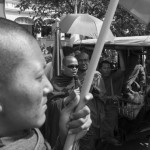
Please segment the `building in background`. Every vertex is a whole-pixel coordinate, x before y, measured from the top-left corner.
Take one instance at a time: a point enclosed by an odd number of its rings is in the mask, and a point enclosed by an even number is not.
[[[22,26],[24,26],[31,34],[32,32],[32,28],[33,24],[32,17],[33,11],[30,9],[27,10],[23,12],[20,12],[20,9],[15,6],[21,1],[19,0],[5,0],[5,10],[6,18],[10,20],[14,21],[20,24],[22,24]]]
[[[5,10],[6,18],[10,20],[14,21],[22,25],[23,26],[32,34],[33,30],[33,19],[32,21],[33,13],[34,13],[32,9],[29,9],[25,11],[21,12],[20,13],[20,9],[16,7],[20,0],[5,0]],[[50,26],[43,26],[40,34],[37,34],[37,40],[38,40],[40,45],[42,46],[45,45],[47,47],[53,47],[54,43],[54,30],[51,28],[50,30]],[[61,35],[61,40],[62,46],[66,46],[70,45],[70,43],[69,39],[65,39],[64,36],[64,34]],[[50,19],[46,19],[47,22]]]
[[[5,0],[5,8],[6,18],[9,19],[13,21],[18,18],[21,17],[25,17],[32,18],[33,11],[30,9],[27,10],[23,12],[22,11],[21,13],[19,8],[16,8],[16,5],[21,1],[19,0]]]

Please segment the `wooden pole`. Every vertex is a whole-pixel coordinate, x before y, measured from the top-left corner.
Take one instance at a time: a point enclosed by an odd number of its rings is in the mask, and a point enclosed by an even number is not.
[[[99,59],[101,55],[105,42],[109,31],[112,20],[118,4],[119,0],[110,0],[110,1],[106,14],[105,19],[103,23],[102,28],[99,35],[97,42],[97,44],[95,46],[92,56],[89,66],[89,68],[86,75],[81,91],[81,99],[77,108],[77,110],[79,110],[85,105],[84,102],[83,98],[87,95],[90,89],[93,79],[96,68],[99,61]],[[66,141],[65,145],[63,150],[72,150],[74,141],[75,139],[75,135],[68,135]]]

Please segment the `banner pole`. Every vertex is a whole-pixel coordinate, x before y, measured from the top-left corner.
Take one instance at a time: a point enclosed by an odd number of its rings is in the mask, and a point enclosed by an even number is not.
[[[81,99],[78,106],[76,110],[80,110],[85,104],[83,98],[84,100],[85,95],[87,95],[89,91],[93,80],[94,74],[96,70],[101,54],[107,37],[108,34],[109,36],[108,32],[110,28],[111,23],[117,7],[119,2],[119,0],[110,0],[110,1],[106,14],[105,19],[102,26],[98,39],[93,52],[89,66],[89,68],[85,77],[83,85],[81,91]],[[65,145],[63,150],[72,150],[74,141],[75,141],[75,135],[68,135],[66,141]]]

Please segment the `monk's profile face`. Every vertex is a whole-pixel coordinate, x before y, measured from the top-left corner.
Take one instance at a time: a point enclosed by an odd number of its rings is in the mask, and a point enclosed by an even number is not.
[[[40,48],[38,44],[35,39],[31,39],[26,38],[22,35],[17,34],[15,35],[14,33],[15,39],[8,39],[11,46],[11,48],[17,56],[17,53],[22,57],[13,72],[10,72],[11,75],[9,83],[2,88],[0,98],[1,102],[2,100],[2,105],[3,109],[0,113],[1,117],[3,114],[3,122],[5,123],[9,133],[12,133],[21,130],[31,128],[40,127],[44,122],[46,117],[45,116],[45,112],[47,108],[47,94],[53,90],[52,86],[49,82],[44,73],[44,69],[46,64],[41,52]]]
[[[68,57],[67,57],[64,65],[63,66],[63,74],[65,74],[67,76],[72,77],[77,75],[78,69],[78,62],[76,58],[72,56]]]

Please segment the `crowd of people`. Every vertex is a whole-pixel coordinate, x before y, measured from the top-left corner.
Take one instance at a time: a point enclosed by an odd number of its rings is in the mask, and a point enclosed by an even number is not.
[[[91,87],[89,92],[84,99],[85,106],[80,111],[75,111],[76,108],[80,100],[80,94],[90,61],[90,57],[84,50],[77,53],[68,55],[63,58],[61,74],[58,76],[53,76],[51,75],[53,67],[52,63],[46,64],[40,48],[36,40],[24,29],[16,23],[0,17],[0,69],[0,87],[1,91],[0,98],[0,149],[5,150],[27,149],[30,150],[48,150],[52,149],[57,150],[62,150],[66,140],[67,134],[75,134],[75,141],[73,147],[77,150],[96,150],[96,146],[99,141],[117,146],[121,145],[121,142],[117,135],[118,131],[118,121],[119,117],[118,106],[118,100],[125,95],[127,99],[132,100],[144,86],[146,82],[145,72],[139,61],[138,57],[135,64],[130,65],[130,68],[126,69],[121,51],[118,52],[119,63],[117,71],[111,68],[111,63],[107,60],[100,61],[97,69],[95,72]],[[124,71],[128,70],[127,73]]]
[[[48,80],[44,72],[45,66],[46,68],[46,63],[38,43],[25,29],[16,23],[12,21],[2,18],[0,18],[0,69],[1,67],[0,76],[0,86],[1,90],[0,99],[0,149],[5,150],[14,150],[18,149],[27,150],[50,150],[51,148],[50,144],[44,139],[39,129],[44,123],[46,119],[45,112],[47,108],[47,95],[53,91],[53,86]],[[61,99],[59,103],[65,106],[61,110],[58,123],[59,125],[59,135],[56,143],[53,149],[62,150],[66,139],[67,134],[76,134],[76,141],[84,135],[88,130],[91,124],[90,111],[86,104],[92,97],[92,94],[87,94],[85,98],[85,106],[81,110],[74,112],[74,110],[79,102],[80,98],[79,93],[73,90],[71,94],[66,98]],[[59,109],[55,107],[56,111]]]
[[[129,92],[139,92],[143,87],[146,81],[145,78],[145,73],[143,68],[139,61],[132,58],[130,59],[135,61],[135,63],[131,65],[127,69],[128,71],[126,72],[126,68],[123,57],[121,52],[119,50],[118,54],[119,62],[118,66],[120,67],[116,70],[114,70],[110,61],[106,60],[101,60],[98,67],[95,72],[93,80],[90,91],[93,95],[93,99],[87,103],[91,113],[92,124],[89,130],[85,136],[79,140],[79,148],[82,150],[95,150],[96,146],[99,141],[106,143],[112,144],[118,146],[122,144],[116,133],[118,132],[118,121],[119,117],[118,104],[119,99],[123,97],[123,95],[128,95],[128,99],[135,94]],[[90,55],[83,50],[82,51],[78,51],[78,53],[72,53],[64,57],[63,61],[63,65],[61,75],[55,77],[50,80],[54,88],[54,90],[51,95],[47,96],[50,102],[50,110],[53,105],[53,101],[57,101],[58,97],[62,96],[63,97],[68,96],[75,88],[80,93],[84,79],[86,75],[90,61]],[[48,137],[49,142],[56,141],[58,134],[56,134],[57,128],[55,132],[51,127],[51,135],[55,135],[55,137]],[[140,88],[138,91],[134,89],[134,83],[139,83]],[[58,122],[59,114],[58,117],[54,118],[55,122]],[[59,107],[61,112],[62,107],[63,106]],[[51,125],[47,125],[46,129],[47,128]],[[51,111],[52,115],[54,113]]]

